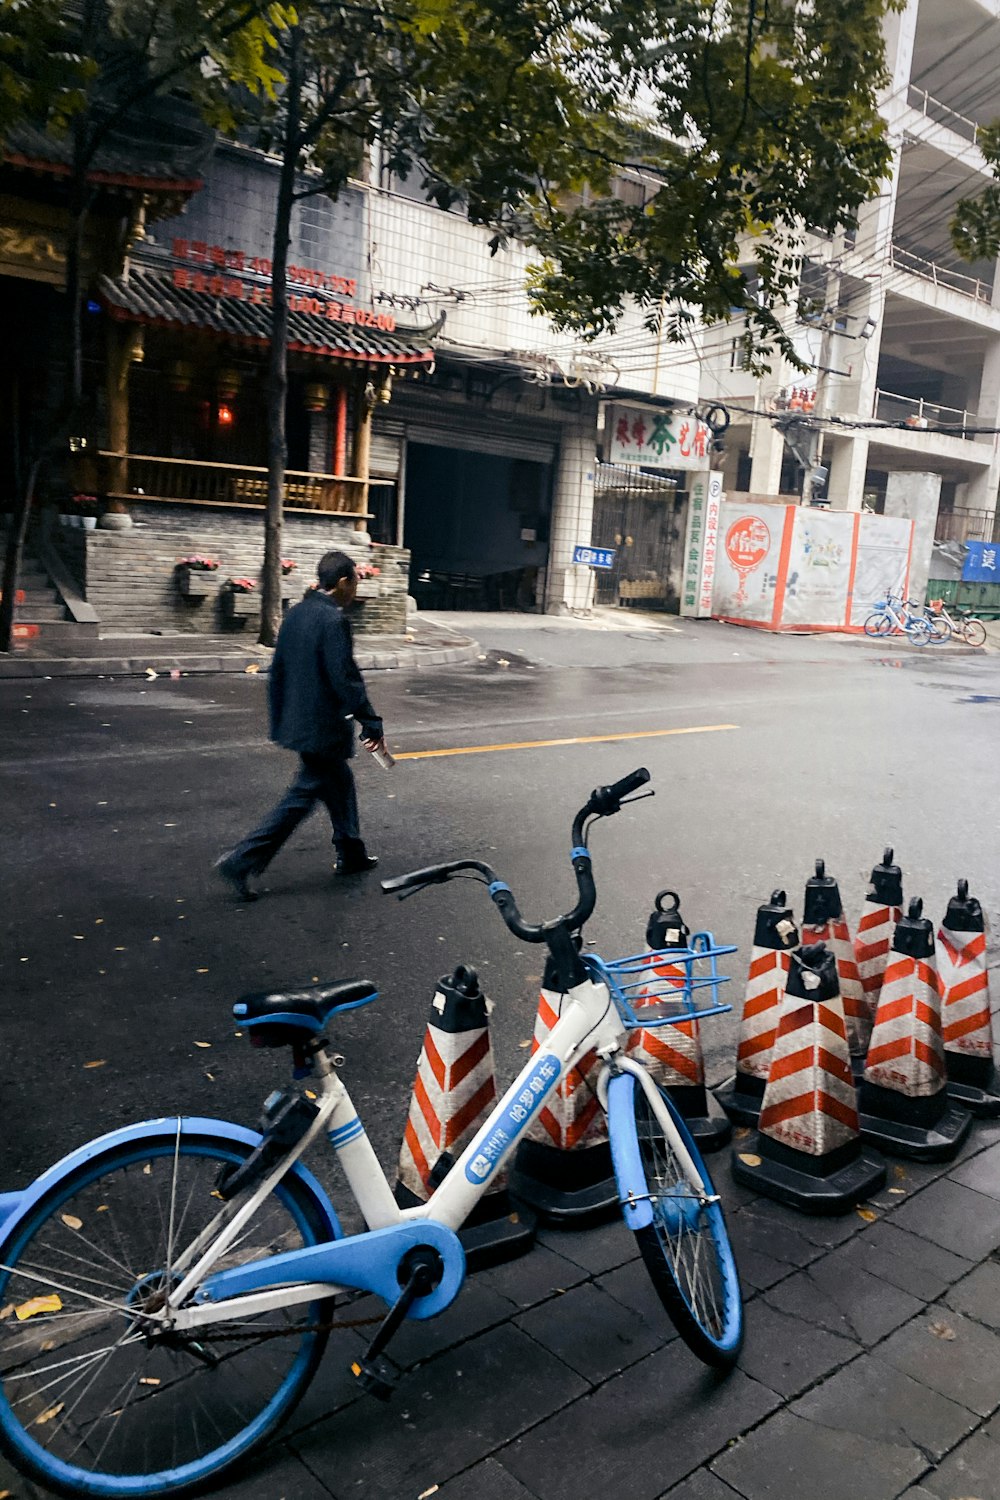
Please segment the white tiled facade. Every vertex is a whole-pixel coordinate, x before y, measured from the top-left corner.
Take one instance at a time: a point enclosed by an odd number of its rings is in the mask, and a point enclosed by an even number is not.
[[[830,368],[804,375],[785,365],[760,382],[733,368],[732,327],[706,331],[707,375],[700,394],[730,403],[734,410],[726,470],[726,490],[773,496],[779,492],[784,444],[769,420],[735,410],[775,410],[796,386],[816,389],[816,414],[858,420],[911,421],[911,429],[826,430],[820,462],[830,470],[827,492],[832,507],[857,510],[866,502],[880,507],[890,474],[924,472],[939,477],[942,517],[953,511],[955,536],[991,534],[1000,474],[997,437],[971,434],[967,428],[1000,426],[1000,284],[996,265],[962,263],[950,242],[949,223],[958,198],[975,194],[992,180],[976,139],[977,125],[1000,118],[1000,4],[993,0],[910,0],[903,10],[884,20],[891,80],[881,100],[893,153],[892,173],[878,197],[863,209],[857,234],[810,246],[812,280],[827,308],[826,327],[792,326],[797,343],[813,365]]]

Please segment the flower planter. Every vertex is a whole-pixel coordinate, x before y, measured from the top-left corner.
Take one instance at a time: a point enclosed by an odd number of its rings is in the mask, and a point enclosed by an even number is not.
[[[178,592],[184,597],[194,599],[205,599],[216,592],[217,586],[211,571],[182,568],[177,571],[176,577]]]
[[[252,618],[260,614],[260,597],[258,592],[241,592],[227,589],[222,592],[222,605],[224,617],[231,620]]]

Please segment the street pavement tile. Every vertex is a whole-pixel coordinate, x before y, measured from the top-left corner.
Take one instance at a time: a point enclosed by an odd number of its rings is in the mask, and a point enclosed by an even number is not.
[[[251,1465],[229,1484],[211,1492],[220,1500],[328,1500],[336,1493],[323,1482],[284,1444],[255,1455]]]
[[[644,1262],[640,1259],[629,1263],[601,1277],[599,1281],[601,1288],[618,1302],[641,1315],[655,1332],[667,1340],[676,1337],[676,1330],[653,1285]]]
[[[707,1469],[702,1468],[666,1493],[660,1500],[738,1500],[737,1493],[728,1485],[715,1476]]]
[[[949,1173],[949,1179],[995,1199],[1000,1199],[1000,1145],[995,1145],[973,1157]]]
[[[544,1246],[536,1245],[528,1255],[476,1274],[475,1281],[488,1287],[520,1308],[530,1307],[589,1278],[587,1272],[580,1266]]]
[[[792,1404],[791,1413],[831,1430],[900,1446],[913,1445],[936,1460],[962,1440],[977,1424],[977,1417],[968,1410],[881,1360],[876,1354],[838,1371]]]
[[[865,1228],[865,1223],[854,1213],[835,1216],[811,1216],[800,1213],[790,1207],[760,1196],[757,1199],[755,1212],[777,1225],[788,1225],[798,1236],[819,1248],[832,1248],[852,1238]]]
[[[880,1347],[879,1357],[923,1384],[983,1416],[994,1410],[1000,1398],[1000,1338],[980,1325],[943,1307],[935,1307],[896,1332]],[[945,1329],[954,1332],[954,1339],[939,1336]]]
[[[746,1209],[730,1217],[728,1221],[729,1235],[741,1280],[745,1286],[758,1290],[765,1290],[822,1254],[821,1250],[802,1235],[797,1226],[771,1217],[769,1213],[770,1205],[762,1204],[759,1209]]]
[[[639,1255],[635,1238],[619,1215],[615,1220],[589,1229],[575,1230],[543,1229],[538,1233],[538,1243],[566,1258],[595,1276],[619,1266]]]
[[[527,1489],[495,1459],[488,1458],[442,1486],[434,1495],[434,1500],[537,1500],[535,1493]]]
[[[759,1298],[747,1306],[745,1343],[739,1359],[740,1368],[752,1377],[788,1399],[861,1352],[856,1342],[777,1311]]]
[[[588,1390],[581,1378],[520,1331],[507,1325],[493,1330],[403,1377],[389,1405],[373,1400],[361,1402],[296,1436],[295,1447],[309,1467],[322,1474],[326,1464],[335,1475],[337,1500],[357,1496],[377,1500],[418,1495],[435,1484],[442,1484],[486,1457],[513,1436],[550,1415]]]
[[[926,1302],[936,1299],[953,1283],[967,1273],[971,1262],[901,1228],[894,1219],[878,1221],[836,1254],[847,1275],[860,1268]]]
[[[587,1283],[532,1309],[514,1319],[516,1325],[594,1385],[626,1368],[663,1345],[668,1339],[668,1322],[666,1314],[653,1325],[593,1284]]]
[[[875,1441],[858,1435],[845,1442],[843,1434],[785,1412],[778,1413],[712,1463],[712,1470],[748,1500],[794,1500],[798,1497],[820,1500],[894,1500],[903,1488],[922,1475],[928,1461],[916,1447]]]
[[[1000,1265],[991,1260],[984,1262],[966,1277],[951,1287],[944,1299],[951,1308],[996,1330],[1000,1330]]]
[[[964,1442],[949,1455],[936,1470],[922,1479],[922,1485],[938,1500],[994,1500],[1000,1491],[1000,1444],[993,1441],[983,1432],[978,1432]]]
[[[762,1420],[778,1403],[779,1397],[737,1370],[720,1380],[678,1341],[607,1382],[586,1399],[553,1416],[498,1452],[499,1460],[545,1500],[579,1500],[580,1494],[627,1493],[629,1500],[653,1500],[720,1450],[730,1436]],[[581,1481],[581,1465],[585,1465],[585,1481]]]
[[[780,1310],[867,1345],[872,1345],[922,1310],[923,1302],[845,1259],[844,1250],[854,1249],[849,1245],[829,1254],[766,1293],[766,1301]]]
[[[474,1277],[470,1277],[454,1303],[437,1317],[424,1321],[407,1321],[393,1340],[390,1352],[394,1361],[404,1367],[410,1367],[481,1333],[486,1329],[510,1319],[516,1309],[510,1300]]]
[[[938,1181],[905,1203],[892,1216],[894,1223],[973,1261],[982,1260],[1000,1245],[1000,1203],[959,1183],[946,1178]]]

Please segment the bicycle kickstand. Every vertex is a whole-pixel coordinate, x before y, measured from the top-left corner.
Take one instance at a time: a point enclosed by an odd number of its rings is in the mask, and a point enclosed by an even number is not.
[[[399,1296],[389,1311],[363,1355],[351,1365],[352,1373],[367,1393],[383,1401],[389,1401],[402,1372],[383,1352],[405,1319],[412,1304],[418,1297],[426,1295],[438,1285],[444,1270],[438,1252],[429,1247],[416,1247],[407,1254],[399,1264],[398,1275],[406,1278]]]

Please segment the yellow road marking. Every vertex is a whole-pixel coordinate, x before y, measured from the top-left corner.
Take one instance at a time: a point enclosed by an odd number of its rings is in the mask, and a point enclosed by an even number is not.
[[[594,743],[628,741],[647,738],[706,733],[734,730],[740,726],[732,724],[713,725],[631,732],[541,740],[404,752],[395,755],[395,760],[413,760],[473,754],[590,744]]]

